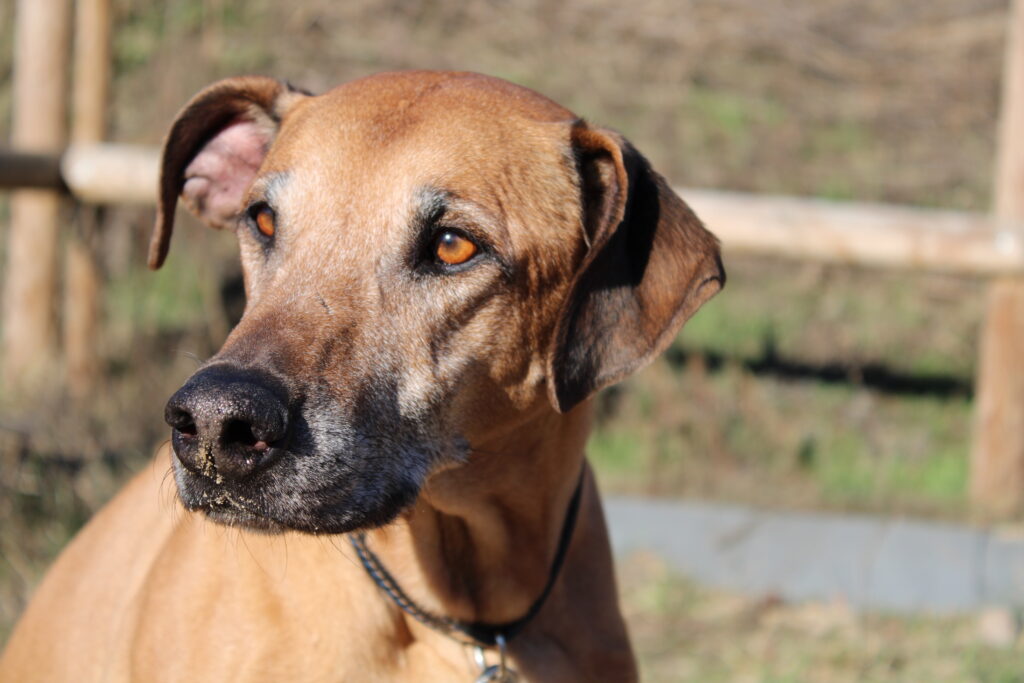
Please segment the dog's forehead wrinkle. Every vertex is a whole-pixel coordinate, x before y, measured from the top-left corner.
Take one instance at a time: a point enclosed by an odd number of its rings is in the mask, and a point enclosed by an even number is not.
[[[424,223],[435,221],[443,216],[448,207],[448,200],[451,195],[448,191],[432,185],[423,185],[416,190],[415,195],[417,202],[415,206],[415,219]]]
[[[273,206],[280,201],[292,174],[287,171],[281,170],[261,174],[253,181],[246,198],[246,204],[262,200]]]

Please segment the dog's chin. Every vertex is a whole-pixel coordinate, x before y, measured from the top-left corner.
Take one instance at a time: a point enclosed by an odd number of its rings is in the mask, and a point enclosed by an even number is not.
[[[341,534],[385,526],[401,514],[408,506],[395,507],[389,510],[380,509],[369,515],[354,515],[336,511],[332,514],[323,518],[313,515],[303,515],[292,519],[271,517],[257,514],[228,504],[208,504],[192,506],[186,503],[185,508],[202,513],[209,520],[220,525],[272,535],[288,532],[298,532],[316,535],[325,535]]]
[[[202,513],[211,521],[224,526],[249,530],[270,535],[280,534],[292,529],[272,519],[251,513],[234,507],[221,505],[215,505],[206,507],[192,508]]]
[[[221,525],[269,534],[296,532],[311,534],[340,534],[384,526],[391,522],[414,503],[418,493],[418,487],[400,487],[386,492],[377,490],[377,495],[364,497],[349,495],[334,497],[312,494],[304,501],[302,496],[288,498],[289,504],[284,506],[280,499],[270,495],[253,495],[252,491],[240,492],[196,474],[177,469],[178,498],[186,509],[200,513],[213,522]]]

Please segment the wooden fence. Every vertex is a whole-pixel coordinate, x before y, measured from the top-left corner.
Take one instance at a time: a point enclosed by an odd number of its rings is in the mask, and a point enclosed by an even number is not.
[[[970,468],[970,495],[979,513],[999,518],[1024,514],[1024,0],[1015,0],[1007,43],[995,189],[995,207],[992,214],[934,210],[902,206],[746,194],[682,188],[678,191],[722,241],[726,254],[749,252],[837,264],[948,272],[991,277],[981,338]],[[101,143],[109,76],[109,0],[79,0],[76,16],[76,64],[83,65],[75,73],[74,110],[72,144],[57,154],[65,138],[52,113],[63,111],[65,78],[58,53],[66,42],[68,0],[19,0],[15,73],[14,152],[0,153],[0,188],[14,188],[7,277],[4,287],[4,377],[16,377],[32,366],[25,358],[49,352],[57,346],[49,311],[55,295],[56,196],[61,191],[86,204],[155,202],[158,154],[155,148]],[[65,308],[84,317],[64,340],[70,383],[85,392],[95,377],[90,355],[99,285],[87,246],[89,230],[78,230],[81,238],[72,242],[79,255],[67,261],[81,272],[65,275],[87,285],[65,297]],[[20,266],[18,239],[52,242]],[[45,135],[23,132],[41,127],[45,123]],[[34,201],[44,202],[38,209],[26,208]],[[47,315],[26,308],[40,305]],[[25,277],[35,289],[26,294]]]

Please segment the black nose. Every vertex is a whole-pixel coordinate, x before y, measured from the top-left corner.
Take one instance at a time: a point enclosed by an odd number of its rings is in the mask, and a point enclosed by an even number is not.
[[[194,472],[216,480],[239,480],[270,464],[286,439],[288,425],[286,395],[282,387],[271,378],[260,373],[224,366],[210,366],[193,375],[180,390],[171,397],[165,409],[165,420],[173,428],[172,441],[176,455],[183,465]]]

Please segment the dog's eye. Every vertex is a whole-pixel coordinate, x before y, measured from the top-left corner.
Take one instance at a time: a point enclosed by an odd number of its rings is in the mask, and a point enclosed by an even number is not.
[[[459,265],[467,262],[475,256],[479,250],[476,244],[468,238],[452,230],[446,230],[437,237],[434,247],[434,254],[438,261],[448,265]]]
[[[276,231],[276,216],[274,210],[267,204],[263,202],[259,202],[249,207],[247,211],[251,223],[260,234],[264,237],[269,238],[273,237]]]
[[[273,212],[269,207],[265,206],[256,212],[255,219],[257,229],[264,235],[271,238],[275,232],[275,217]]]

